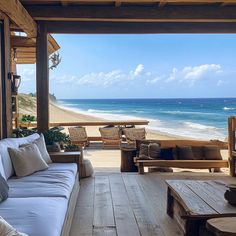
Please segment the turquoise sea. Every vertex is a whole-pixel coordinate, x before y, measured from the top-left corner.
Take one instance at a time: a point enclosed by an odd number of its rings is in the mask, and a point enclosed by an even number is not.
[[[224,140],[227,135],[227,119],[229,116],[236,115],[236,98],[211,98],[209,99],[205,98],[199,99],[196,99],[61,99],[57,102],[62,106],[72,110],[107,119],[114,120],[121,119],[119,120],[135,119],[133,118],[142,119],[147,119],[151,122],[146,129],[149,129],[167,134],[177,135],[200,139],[219,139]]]

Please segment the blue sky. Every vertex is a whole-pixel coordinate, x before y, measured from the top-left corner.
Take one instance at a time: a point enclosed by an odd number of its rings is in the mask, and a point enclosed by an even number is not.
[[[174,34],[167,35],[160,34],[156,35],[53,35],[61,47],[60,54],[62,57],[62,62],[58,67],[50,72],[50,92],[55,94],[59,98],[177,98],[200,97],[235,97],[236,79],[236,35],[172,35]],[[19,65],[17,69],[22,78],[22,83],[20,88],[20,92],[28,93],[35,92],[35,65]]]

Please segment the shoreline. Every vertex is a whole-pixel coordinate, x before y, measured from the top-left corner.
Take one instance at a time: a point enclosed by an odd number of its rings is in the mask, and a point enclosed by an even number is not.
[[[87,121],[105,121],[109,119],[102,118],[95,115],[89,114],[86,112],[80,111],[79,109],[67,107],[54,102],[50,102],[50,121],[53,122],[81,122],[86,120]],[[145,127],[147,132],[147,138],[150,139],[166,139],[170,140],[179,139],[195,139],[191,137],[172,134],[166,133],[159,131],[150,129],[148,126],[136,126],[139,127]],[[95,126],[91,127],[87,126],[86,129],[88,133],[88,136],[100,136],[99,130],[99,126]],[[133,118],[140,119],[142,118],[136,117]],[[68,132],[67,130],[66,128],[66,132]]]

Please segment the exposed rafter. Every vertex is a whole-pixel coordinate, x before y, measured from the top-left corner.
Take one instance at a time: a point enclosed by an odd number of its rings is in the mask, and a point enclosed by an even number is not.
[[[112,6],[69,6],[65,7],[61,6],[41,6],[28,6],[26,8],[35,20],[58,21],[80,21],[115,22],[236,22],[236,5],[226,6],[222,7],[218,5],[197,5],[193,6],[185,5],[169,5],[161,8],[157,6],[123,6],[118,7]]]
[[[26,33],[28,37],[36,37],[37,33],[37,27],[35,22],[29,14],[22,5],[19,0],[0,0],[0,10],[3,12],[17,25]]]

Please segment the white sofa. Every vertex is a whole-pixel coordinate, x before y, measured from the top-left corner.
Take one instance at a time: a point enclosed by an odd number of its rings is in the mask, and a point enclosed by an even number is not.
[[[21,178],[15,178],[14,171],[8,151],[8,147],[16,148],[23,144],[27,144],[39,138],[39,134],[34,134],[24,138],[11,138],[0,140],[0,161],[2,161],[3,169],[0,168],[1,175],[6,178],[9,186],[9,198],[1,203],[0,204],[0,215],[9,223],[19,231],[27,234],[30,236],[68,236],[74,212],[77,197],[79,190],[79,186],[77,166],[75,163],[52,163],[47,170],[37,172],[29,176]]]

